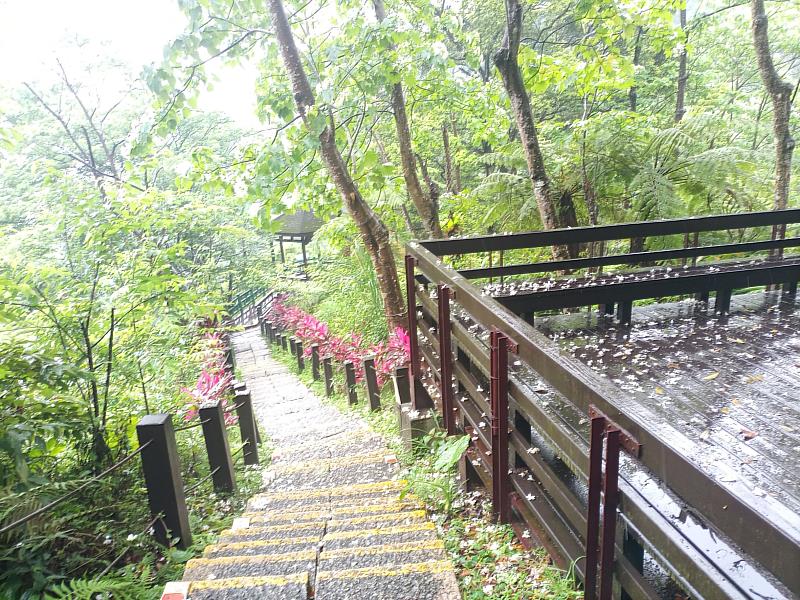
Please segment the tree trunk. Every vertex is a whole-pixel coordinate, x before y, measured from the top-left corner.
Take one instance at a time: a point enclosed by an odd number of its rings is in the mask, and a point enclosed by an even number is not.
[[[390,327],[404,327],[405,304],[400,289],[394,257],[387,228],[362,197],[347,169],[335,140],[335,126],[329,114],[327,125],[320,135],[321,153],[328,172],[343,200],[346,209],[357,225],[363,243],[369,254],[375,269],[382,296],[386,318]],[[306,121],[308,110],[316,102],[308,80],[281,0],[269,0],[269,6],[281,54],[292,85],[296,106],[301,117]]]
[[[768,33],[768,23],[763,0],[751,0],[752,26],[755,51],[760,74],[773,105],[773,126],[776,157],[774,199],[773,206],[775,210],[785,209],[788,205],[788,200],[792,158],[795,142],[790,133],[790,117],[793,89],[792,85],[782,80],[774,65],[770,51]],[[773,227],[773,239],[781,239],[785,237],[785,225]],[[782,256],[782,249],[773,252],[773,256]]]
[[[411,141],[411,135],[407,115],[402,84],[398,82],[391,87],[391,101],[397,133],[403,175],[409,196],[416,207],[425,228],[433,238],[444,238],[439,220],[438,208],[433,198],[425,193],[421,186],[417,172]],[[383,0],[372,0],[378,22],[384,22],[386,15]]]
[[[675,123],[679,123],[682,119],[685,113],[685,101],[686,85],[688,80],[687,67],[687,53],[684,45],[679,58],[679,65],[677,81],[676,108],[674,118]],[[686,31],[686,7],[679,9],[679,18],[681,30],[684,32]]]
[[[505,0],[507,24],[503,45],[494,56],[495,63],[501,75],[505,89],[509,97],[517,128],[524,150],[535,197],[544,229],[555,229],[569,225],[570,217],[576,213],[570,195],[561,195],[559,203],[553,193],[546,171],[528,95],[522,77],[518,62],[518,53],[521,34],[523,9],[518,0]],[[554,257],[561,259],[570,257],[570,250],[563,246],[553,247]]]
[[[442,133],[443,147],[445,162],[445,180],[447,189],[451,194],[455,194],[454,177],[453,167],[449,139],[447,124],[446,123],[442,125]]]
[[[635,77],[635,67],[639,66],[641,55],[641,42],[642,28],[640,25],[637,29],[634,45],[633,61],[634,71],[634,79]],[[638,93],[636,85],[632,85],[628,92],[630,110],[634,113],[637,109]]]

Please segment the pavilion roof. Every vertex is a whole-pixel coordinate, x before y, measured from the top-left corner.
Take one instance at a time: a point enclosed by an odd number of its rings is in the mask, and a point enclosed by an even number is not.
[[[311,235],[323,225],[324,221],[315,216],[311,211],[298,210],[293,213],[284,213],[274,220],[279,224],[278,235],[301,235],[306,234]]]

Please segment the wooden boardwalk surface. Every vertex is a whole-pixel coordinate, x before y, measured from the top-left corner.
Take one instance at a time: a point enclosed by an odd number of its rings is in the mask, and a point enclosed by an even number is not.
[[[370,430],[365,422],[323,403],[280,363],[272,358],[256,327],[233,336],[237,366],[251,393],[260,427],[274,445],[273,462],[265,478],[265,490],[251,499],[246,513],[215,544],[206,548],[203,558],[190,560],[183,579],[190,582],[191,600],[222,599],[353,600],[457,600],[460,596],[452,568],[434,527],[413,495],[401,496],[406,484],[398,478],[398,466],[385,459],[389,453],[382,439]]]
[[[688,301],[637,308],[632,327],[621,327],[594,312],[537,319],[537,328],[557,340],[566,351],[606,377],[663,423],[651,423],[655,429],[667,423],[687,439],[687,454],[714,477],[730,484],[739,479],[758,497],[770,498],[800,516],[800,404],[796,401],[800,382],[800,311],[795,304],[782,302],[779,294],[756,293],[734,297],[731,315],[720,318],[699,302]]]

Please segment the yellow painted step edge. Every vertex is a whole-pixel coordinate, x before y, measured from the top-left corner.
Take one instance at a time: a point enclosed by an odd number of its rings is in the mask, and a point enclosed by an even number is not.
[[[380,482],[373,483],[338,486],[313,490],[299,490],[259,494],[253,496],[253,500],[257,499],[271,501],[287,500],[291,499],[320,497],[328,495],[340,495],[344,497],[349,496],[358,495],[374,491],[393,490],[405,487],[407,484],[407,480],[389,480]]]
[[[327,459],[324,458],[296,463],[283,466],[279,463],[274,463],[270,469],[277,474],[287,474],[308,471],[320,470],[368,464],[373,463],[383,465],[386,452],[384,452],[333,458]]]
[[[253,540],[238,542],[223,542],[207,546],[203,554],[207,555],[215,551],[246,549],[282,545],[291,545],[321,542],[320,538],[307,536],[306,537],[273,539],[269,540]],[[338,540],[379,535],[386,535],[427,531],[435,531],[434,523],[426,522],[412,525],[390,527],[379,529],[372,529],[338,532],[325,535],[324,540]]]
[[[268,525],[260,527],[251,527],[239,529],[228,529],[221,532],[220,536],[229,535],[234,535],[266,533],[284,531],[288,532],[305,529],[322,528],[325,524],[325,520],[316,520],[311,521],[292,523],[287,523],[272,525]]]
[[[315,544],[320,542],[320,537],[316,536],[304,536],[306,537],[288,538],[282,538],[266,540],[253,540],[241,542],[223,542],[206,546],[204,553],[204,557],[208,557],[212,552],[228,550],[233,550],[286,545],[309,544]]]
[[[209,558],[193,558],[186,563],[186,570],[202,567],[231,564],[243,564],[267,562],[286,562],[315,560],[316,556],[316,550],[307,550],[282,554],[266,555],[240,555]]]
[[[407,533],[426,531],[434,531],[435,527],[433,523],[427,522],[422,523],[402,526],[397,526],[382,528],[375,528],[360,530],[329,533],[324,536],[324,541],[349,539],[359,537],[365,537],[377,535],[383,535]]]
[[[330,519],[327,525],[344,525],[364,523],[379,522],[383,519],[389,520],[394,519],[403,519],[410,518],[424,520],[428,514],[423,510],[413,510],[413,511],[382,513],[373,513],[369,515],[359,517],[339,519]],[[225,530],[223,534],[239,533],[237,534],[266,533],[273,531],[277,531],[310,528],[316,526],[322,526],[324,521],[317,520],[301,521],[293,523],[257,526],[234,530]],[[251,523],[255,522],[259,522],[258,518],[254,519],[251,518]]]
[[[420,573],[436,574],[450,572],[453,570],[452,562],[446,560],[432,561],[400,565],[368,567],[335,571],[322,571],[317,574],[316,582],[337,579],[352,579],[370,577],[393,577],[411,574]]]
[[[344,548],[333,550],[323,550],[320,556],[320,561],[333,560],[344,557],[372,554],[404,553],[418,551],[444,551],[444,546],[441,540],[437,539],[362,547]],[[312,560],[316,559],[316,550],[307,550],[302,551],[271,555],[235,555],[211,558],[194,558],[187,562],[186,570],[193,568],[212,567],[217,565],[244,564],[267,562],[288,562]]]
[[[402,512],[409,509],[419,510],[422,505],[416,496],[409,494],[402,500],[372,504],[364,504],[344,506],[314,511],[301,511],[297,510],[272,512],[267,510],[243,512],[242,517],[263,521],[286,521],[317,518],[322,519],[332,518],[341,515],[356,513]]]
[[[416,551],[439,550],[444,551],[444,545],[442,541],[438,539],[420,541],[361,547],[334,549],[336,550],[323,550],[320,555],[320,559],[321,563],[327,560],[333,560],[338,558],[368,554],[406,553]]]
[[[190,593],[205,590],[254,587],[267,585],[280,586],[284,586],[292,584],[306,584],[308,580],[307,573],[282,576],[265,576],[224,578],[209,580],[202,580],[190,582]]]

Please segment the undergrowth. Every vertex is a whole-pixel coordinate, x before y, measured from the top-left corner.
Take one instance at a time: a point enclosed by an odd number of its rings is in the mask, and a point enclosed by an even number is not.
[[[197,555],[224,529],[230,527],[234,516],[242,510],[248,498],[261,488],[263,465],[268,464],[270,449],[267,443],[260,448],[262,466],[243,466],[240,454],[236,466],[237,493],[228,495],[213,493],[211,481],[205,482],[186,496],[193,542],[187,550],[161,547],[153,538],[146,491],[139,462],[135,459],[106,478],[89,486],[84,492],[31,522],[7,533],[0,540],[0,597],[4,600],[48,600],[52,599],[89,600],[121,599],[126,600],[157,600],[166,582],[181,579],[186,561]],[[184,482],[187,487],[208,475],[209,469],[203,440],[199,428],[177,434]],[[28,505],[41,505],[72,489],[69,483],[26,492]],[[11,496],[3,499],[0,514],[18,510],[24,499]],[[240,445],[238,428],[232,426],[229,430],[231,449]]]

